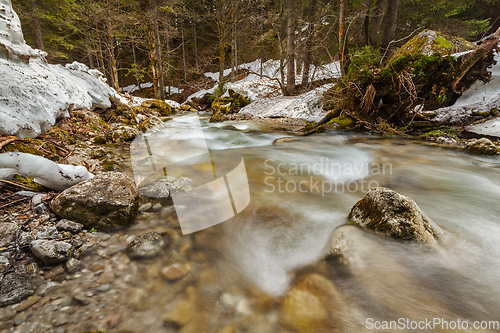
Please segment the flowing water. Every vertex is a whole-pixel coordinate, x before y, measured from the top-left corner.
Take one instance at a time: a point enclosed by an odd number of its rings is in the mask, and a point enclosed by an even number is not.
[[[500,176],[500,159],[471,156],[451,147],[433,146],[403,139],[331,132],[309,137],[292,137],[272,131],[265,125],[249,122],[210,124],[204,118],[202,125],[209,149],[218,150],[237,150],[244,158],[250,189],[250,204],[238,215],[220,224],[193,234],[181,236],[172,207],[141,214],[133,227],[113,235],[107,242],[110,246],[123,246],[135,235],[147,230],[156,230],[172,236],[172,244],[156,259],[144,262],[130,262],[122,252],[112,253],[105,259],[115,266],[111,292],[115,291],[114,301],[126,319],[117,327],[118,331],[134,331],[138,321],[143,332],[352,332],[377,331],[373,325],[393,321],[392,332],[410,331],[429,332],[448,331],[443,323],[433,326],[411,327],[421,321],[446,321],[450,331],[477,332],[499,331],[485,328],[489,321],[500,321]],[[369,186],[386,186],[413,198],[424,212],[443,229],[445,236],[438,249],[387,239],[345,224],[351,207],[365,194]],[[335,230],[343,230],[348,250],[343,262],[326,262],[321,259]],[[172,282],[165,281],[160,273],[167,265],[189,263],[191,270],[185,278]],[[188,118],[175,118],[168,123],[181,136],[190,137],[190,123]],[[475,321],[486,321],[481,330],[472,327]],[[87,268],[92,266],[94,259],[87,259]]]

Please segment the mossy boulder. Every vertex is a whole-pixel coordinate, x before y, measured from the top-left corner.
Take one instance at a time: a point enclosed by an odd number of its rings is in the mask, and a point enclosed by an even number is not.
[[[386,188],[378,187],[369,190],[362,200],[357,202],[349,214],[350,223],[386,236],[392,238],[411,241],[416,241],[420,243],[433,244],[444,236],[440,227],[424,214],[415,202],[407,196]]]
[[[160,118],[155,116],[151,116],[140,123],[138,127],[141,131],[145,132],[151,129],[159,126],[163,124],[163,122]]]
[[[98,175],[87,181],[78,184],[67,189],[61,193],[51,201],[50,206],[55,213],[63,218],[83,224],[87,229],[108,230],[117,227],[126,226],[132,223],[135,217],[138,213],[139,203],[139,193],[135,184],[132,179],[118,172],[107,172]]]
[[[224,115],[236,113],[251,102],[245,97],[231,89],[228,90],[229,96],[220,97],[215,99],[212,103],[211,107],[213,111],[213,115],[209,122],[216,122],[223,121]]]
[[[160,100],[146,100],[140,105],[143,107],[147,108],[154,109],[159,112],[162,116],[167,116],[173,113],[173,110],[171,106],[165,102]]]
[[[467,142],[464,148],[467,152],[478,155],[496,155],[500,153],[500,148],[496,145],[490,140],[486,138],[483,138],[479,139],[473,139]]]
[[[131,141],[141,134],[141,131],[132,127],[126,126],[121,126],[113,132],[112,137],[113,137],[113,141],[117,143]]]
[[[435,53],[439,53],[442,55],[449,55],[474,49],[474,45],[464,39],[451,36],[432,30],[425,30],[420,33],[411,39],[394,53],[389,62],[406,55],[421,54],[429,56]]]

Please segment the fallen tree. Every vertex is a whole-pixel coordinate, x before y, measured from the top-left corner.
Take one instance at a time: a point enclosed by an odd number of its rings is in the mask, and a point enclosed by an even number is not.
[[[346,74],[339,80],[338,84],[323,95],[324,104],[328,114],[318,123],[307,126],[303,129],[306,135],[322,131],[326,126],[340,124],[347,117],[351,119],[354,129],[371,130],[387,132],[407,133],[419,128],[432,125],[433,121],[429,116],[421,113],[422,110],[432,110],[452,105],[463,92],[471,87],[478,79],[486,83],[492,79],[488,68],[495,63],[493,51],[499,51],[500,28],[494,34],[477,44],[475,49],[458,57],[442,56],[439,52],[428,56],[421,53],[406,54],[391,60],[381,67],[381,55],[377,50],[370,47],[365,48],[353,57]]]

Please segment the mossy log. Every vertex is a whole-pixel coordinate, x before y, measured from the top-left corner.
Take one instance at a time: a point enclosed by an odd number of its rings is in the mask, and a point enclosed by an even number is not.
[[[386,124],[393,128],[398,128],[404,132],[409,132],[423,124],[432,128],[433,123],[430,118],[420,113],[417,109],[433,110],[454,104],[462,91],[468,90],[477,79],[488,83],[491,79],[491,73],[487,68],[495,63],[493,52],[497,49],[500,38],[500,28],[495,33],[477,46],[475,50],[457,58],[436,53],[430,56],[421,54],[406,55],[392,60],[382,67],[380,63],[381,56],[376,49],[368,47],[353,56],[347,74],[340,80],[338,84],[323,95],[323,101],[326,108],[331,110],[323,119],[313,126],[308,126],[303,129],[306,135],[319,132],[322,127],[336,117],[343,115],[348,115],[362,123],[359,127],[366,129],[369,122],[373,128],[386,128]]]

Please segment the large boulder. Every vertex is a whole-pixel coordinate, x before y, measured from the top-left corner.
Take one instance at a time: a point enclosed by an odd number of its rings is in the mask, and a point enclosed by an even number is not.
[[[415,202],[407,196],[386,188],[378,187],[369,190],[367,194],[361,200],[356,203],[349,214],[349,218],[352,224],[360,226],[365,229],[371,230],[377,233],[393,238],[416,241],[422,243],[429,243],[434,244],[443,237],[443,233],[440,227],[424,214]]]
[[[395,52],[390,61],[406,55],[411,55],[420,53],[429,56],[435,53],[439,53],[443,55],[449,55],[474,49],[474,45],[471,43],[461,38],[454,37],[431,30],[425,30],[420,33],[411,39]]]
[[[93,228],[100,230],[107,230],[115,227],[126,226],[132,223],[135,217],[138,213],[139,201],[139,193],[133,180],[126,176],[118,172],[108,172],[97,175],[92,179],[74,186],[64,191],[54,198],[50,204],[51,207],[55,213],[63,218],[81,223],[88,229]]]

